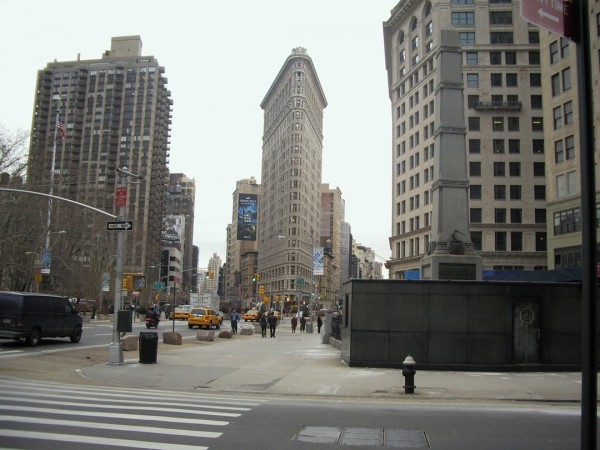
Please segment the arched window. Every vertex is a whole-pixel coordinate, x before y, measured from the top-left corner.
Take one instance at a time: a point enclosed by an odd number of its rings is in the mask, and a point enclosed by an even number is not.
[[[398,38],[398,43],[399,45],[404,43],[405,37],[404,32],[402,31],[400,31]]]
[[[411,21],[411,23],[410,27],[411,31],[415,31],[417,28],[417,21],[416,17],[413,17]]]
[[[424,17],[426,17],[430,16],[431,12],[431,8],[432,8],[431,2],[427,2],[424,9]]]

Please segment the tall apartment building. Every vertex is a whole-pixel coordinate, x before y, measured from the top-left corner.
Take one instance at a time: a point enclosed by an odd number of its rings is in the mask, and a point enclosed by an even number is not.
[[[439,42],[440,30],[447,29],[458,31],[463,53],[462,71],[464,82],[464,99],[469,187],[470,240],[481,257],[483,269],[541,269],[546,267],[546,193],[542,88],[538,29],[521,19],[519,5],[506,0],[479,2],[472,0],[454,0],[447,2],[422,0],[413,2],[401,2],[392,10],[390,19],[383,24],[386,65],[393,118],[393,169],[391,258],[387,263],[391,278],[403,278],[405,271],[419,270],[419,261],[428,253],[431,231],[434,135],[438,132],[434,120],[436,109],[445,107],[435,103],[436,50],[445,43]]]
[[[260,186],[254,177],[246,179],[238,180],[232,198],[232,221],[227,228],[227,251],[223,277],[224,295],[229,299],[241,300],[243,295],[242,284],[244,269],[242,265],[242,255],[250,251],[257,252],[256,217],[258,200],[260,193]],[[248,273],[253,273],[257,270],[253,266]],[[234,304],[240,304],[237,300]]]
[[[579,124],[581,120],[578,109],[580,88],[577,82],[576,46],[568,40],[548,31],[540,30],[541,62],[545,76],[542,82],[543,87],[547,180],[548,267],[552,269],[582,267],[581,204],[581,186],[580,165],[581,161]],[[592,48],[591,63],[586,69],[591,71],[591,80],[600,79],[599,59],[600,35],[598,31],[600,7],[596,2],[589,2],[590,17],[596,20],[589,20],[593,25],[589,36]],[[595,107],[593,121],[596,125],[590,133],[588,151],[594,152],[596,162],[599,157],[597,144],[600,140],[600,89],[594,85],[588,87],[589,91],[583,95],[592,99]],[[595,171],[597,193],[600,173],[596,164]],[[596,212],[591,212],[598,220],[600,212],[597,206]]]
[[[142,43],[139,36],[112,37],[111,50],[105,52],[100,59],[48,63],[46,67],[38,71],[28,166],[28,178],[29,188],[47,193],[52,180],[53,194],[92,206],[116,215],[115,190],[118,179],[116,169],[124,167],[141,177],[137,180],[130,179],[125,219],[133,221],[133,231],[125,233],[124,271],[146,271],[152,265],[157,273],[160,259],[162,218],[165,186],[168,175],[169,144],[172,102],[163,68],[153,56],[142,56]],[[90,263],[90,247],[94,237],[106,234],[106,217],[81,209],[76,222],[67,231],[70,239],[80,239],[81,249],[76,256],[83,265]],[[66,211],[65,204],[54,204],[52,216],[53,223],[58,223]],[[65,132],[65,139],[57,139],[54,153],[53,144],[58,119]],[[114,254],[115,245],[105,246],[105,251]],[[115,239],[114,232],[108,239]]]
[[[264,123],[261,188],[259,207],[258,250],[258,269],[265,294],[277,296],[293,303],[298,296],[309,297],[314,288],[314,274],[312,269],[313,249],[320,243],[323,112],[327,102],[312,61],[304,48],[295,48],[286,60],[260,105],[264,112]]]
[[[321,217],[320,246],[324,248],[332,257],[331,261],[330,280],[327,280],[328,292],[324,292],[320,288],[321,304],[334,305],[341,295],[340,274],[341,270],[342,226],[344,207],[341,190],[338,188],[331,189],[328,184],[323,183],[321,189]]]
[[[177,274],[181,279],[183,289],[188,293],[191,289],[195,291],[197,286],[197,275],[196,271],[197,267],[193,265],[193,241],[195,198],[195,180],[187,177],[184,173],[174,173],[169,175],[169,181],[165,198],[164,219],[166,223],[172,220],[178,220],[181,226],[179,235],[168,235],[166,227],[163,227],[163,247],[174,246],[178,247],[181,252],[182,262],[182,270],[181,274]],[[173,275],[169,274],[170,278],[169,281],[173,281]]]

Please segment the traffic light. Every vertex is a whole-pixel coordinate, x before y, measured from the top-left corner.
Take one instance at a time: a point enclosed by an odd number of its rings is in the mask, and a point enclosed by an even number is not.
[[[257,273],[256,276],[257,281],[260,281],[261,277],[260,273]]]
[[[259,292],[260,294],[264,294],[264,285],[260,285],[262,286],[259,286]]]
[[[253,282],[256,282],[257,280],[257,275],[255,272],[252,279]]]
[[[122,289],[125,290],[133,290],[133,276],[131,275],[125,275],[122,280]]]

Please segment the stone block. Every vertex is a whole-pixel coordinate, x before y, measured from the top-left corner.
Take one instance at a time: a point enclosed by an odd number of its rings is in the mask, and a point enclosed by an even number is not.
[[[171,331],[169,332],[164,332],[163,335],[163,342],[164,344],[177,345],[182,345],[182,337],[180,333]]]
[[[133,335],[129,335],[124,337],[120,339],[121,344],[124,351],[133,351],[138,349],[138,336]]]
[[[239,334],[242,335],[253,335],[254,333],[254,329],[252,326],[248,325],[243,325],[240,330]]]
[[[206,341],[210,342],[215,340],[214,339],[215,332],[211,330],[198,330],[197,333],[197,340],[200,341]]]
[[[221,338],[226,338],[230,339],[232,336],[232,332],[228,330],[221,330],[219,333],[218,337]]]

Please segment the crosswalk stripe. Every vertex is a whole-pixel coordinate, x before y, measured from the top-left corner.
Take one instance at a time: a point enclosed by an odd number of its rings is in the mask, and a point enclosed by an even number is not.
[[[228,421],[207,420],[199,419],[190,419],[183,417],[175,417],[157,416],[151,415],[154,411],[150,410],[146,410],[149,414],[145,415],[137,414],[128,414],[112,412],[106,413],[99,411],[67,410],[58,410],[55,408],[49,408],[31,407],[11,405],[1,405],[0,410],[7,411],[35,412],[42,413],[48,413],[54,415],[61,415],[110,418],[121,419],[125,420],[152,421],[176,423],[199,425],[224,426],[229,425]]]
[[[122,439],[103,438],[95,436],[93,437],[78,435],[68,435],[52,433],[17,430],[0,430],[0,436],[17,438],[22,439],[34,439],[56,441],[75,443],[116,446],[131,448],[139,448],[155,450],[163,450],[167,448],[170,450],[208,450],[208,447],[193,445],[185,445],[169,443],[157,443],[145,441],[138,441]]]
[[[122,396],[118,399],[108,399],[98,396],[94,396],[86,395],[83,400],[92,404],[97,405],[97,402],[110,402],[111,405],[118,404],[127,404],[125,405],[140,404],[145,405],[147,409],[149,401],[145,400],[123,399]],[[41,398],[64,398],[64,394],[54,394],[35,392],[25,392],[14,391],[2,394],[8,397],[15,397],[21,400],[25,397],[33,397],[37,400]],[[213,409],[239,411],[245,412],[250,410],[250,408],[246,408],[230,406],[206,405],[202,403],[201,407],[205,409]],[[197,403],[183,403],[179,402],[175,403],[166,403],[161,401],[159,405],[163,408],[170,405],[177,406],[180,408],[196,408],[200,406]],[[158,403],[156,399],[152,396],[151,401],[152,405]]]
[[[150,409],[154,412],[187,414],[198,415],[204,415],[226,417],[231,417],[233,418],[241,416],[239,413],[234,413],[199,410],[191,410],[176,408],[165,408],[157,406],[127,406],[121,408],[124,409],[138,411],[147,411]],[[22,402],[35,402],[35,404],[45,404],[65,406],[82,406],[81,403],[76,402],[58,401],[44,401],[39,399],[29,400],[20,398],[16,399],[5,395],[0,395],[0,400],[8,400]],[[96,409],[113,409],[114,405],[95,404],[89,406]]]
[[[122,425],[109,423],[87,422],[66,420],[34,418],[30,417],[16,416],[0,415],[0,422],[13,422],[48,425],[87,428],[118,431],[124,431],[131,432],[133,427],[127,425]],[[209,438],[219,438],[223,433],[219,432],[198,431],[187,429],[178,429],[150,427],[136,426],[133,431],[143,433],[163,434],[166,433],[192,437]]]

